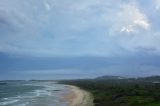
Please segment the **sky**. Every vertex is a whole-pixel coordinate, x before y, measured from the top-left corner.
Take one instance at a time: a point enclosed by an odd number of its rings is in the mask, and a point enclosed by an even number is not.
[[[160,0],[0,0],[0,80],[9,79],[59,79],[82,78],[92,78],[103,75],[115,75],[135,77],[139,76],[160,75],[160,19]]]

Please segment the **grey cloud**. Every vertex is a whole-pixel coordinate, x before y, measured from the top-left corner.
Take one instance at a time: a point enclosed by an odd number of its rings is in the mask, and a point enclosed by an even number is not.
[[[21,29],[23,25],[24,27],[24,22],[20,16],[19,17],[18,11],[9,11],[4,9],[0,9],[0,29],[1,35],[3,35],[7,34],[8,35],[10,33],[12,33],[12,35],[17,34],[17,31],[18,33]]]
[[[8,16],[7,16],[5,11],[1,10],[0,11],[0,30],[1,34],[2,34],[14,31],[15,29],[15,28]]]

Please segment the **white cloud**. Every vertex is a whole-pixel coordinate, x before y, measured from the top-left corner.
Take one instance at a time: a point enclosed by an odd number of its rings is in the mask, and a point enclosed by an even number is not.
[[[149,29],[150,25],[148,20],[145,14],[141,12],[137,6],[131,5],[130,4],[128,5],[129,4],[125,5],[122,7],[122,9],[118,14],[117,18],[122,19],[119,21],[122,21],[122,27],[120,29],[121,32],[133,32],[137,30],[139,30],[139,28],[141,28],[147,30]]]
[[[134,21],[134,24],[139,26],[145,29],[147,29],[151,26],[150,25],[146,20],[142,19],[138,19]]]
[[[159,10],[160,8],[160,0],[154,0],[155,5],[154,3],[156,9]]]
[[[128,25],[130,26],[122,27],[123,28],[119,31],[122,32],[128,32],[126,33],[134,32],[134,30],[133,25]]]
[[[44,5],[47,11],[50,11],[51,9],[51,5],[50,7],[49,3],[45,2]]]
[[[3,1],[5,6],[0,6],[3,10],[8,10],[11,16],[6,20],[16,20],[22,28],[18,28],[19,33],[11,33],[11,35],[7,35],[0,38],[0,51],[17,53],[24,54],[24,53],[29,54],[49,56],[62,55],[111,55],[123,54],[123,50],[129,51],[133,52],[135,48],[141,47],[150,48],[159,46],[159,44],[156,40],[156,45],[155,43],[154,32],[151,27],[150,21],[147,16],[147,13],[143,13],[142,9],[137,4],[132,2],[138,2],[136,1],[129,2],[122,0],[118,1],[114,0],[101,0],[77,0],[79,1],[71,0],[44,0],[36,0],[20,1],[22,2],[16,1],[7,2]],[[135,35],[133,36],[124,36],[126,35]]]

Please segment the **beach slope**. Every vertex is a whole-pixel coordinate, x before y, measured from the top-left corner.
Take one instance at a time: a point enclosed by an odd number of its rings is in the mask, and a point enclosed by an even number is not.
[[[69,101],[69,106],[93,106],[93,98],[90,93],[86,91],[79,88],[80,87],[73,86],[69,86],[71,90],[69,94],[65,95],[64,99],[67,101]]]

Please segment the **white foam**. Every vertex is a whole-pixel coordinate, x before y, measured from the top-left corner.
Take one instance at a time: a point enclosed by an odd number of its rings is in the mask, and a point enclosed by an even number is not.
[[[54,97],[55,98],[54,102],[56,103],[60,103],[58,102],[60,101],[56,101],[56,97],[57,99],[58,100],[59,100],[57,96],[56,95],[56,93],[54,93],[54,90],[64,90],[62,89],[66,88],[61,85],[55,84],[49,82],[45,83],[47,82],[44,83],[40,82],[41,83],[27,84],[26,85],[26,86],[30,85],[34,86],[32,85],[37,86],[41,86],[44,88],[36,89],[36,90],[25,93],[24,94],[15,96],[16,97],[3,98],[2,102],[0,102],[0,106],[12,105],[13,106],[30,106],[32,103],[32,99],[35,102],[39,101],[38,99],[42,97],[43,99],[43,97],[46,98]]]
[[[10,98],[2,98],[2,100],[8,100]]]
[[[0,105],[2,106],[12,104],[18,102],[20,100],[14,99],[16,100],[12,100],[1,102]]]
[[[36,96],[51,96],[51,92],[50,92],[46,90],[35,90],[35,91]]]

